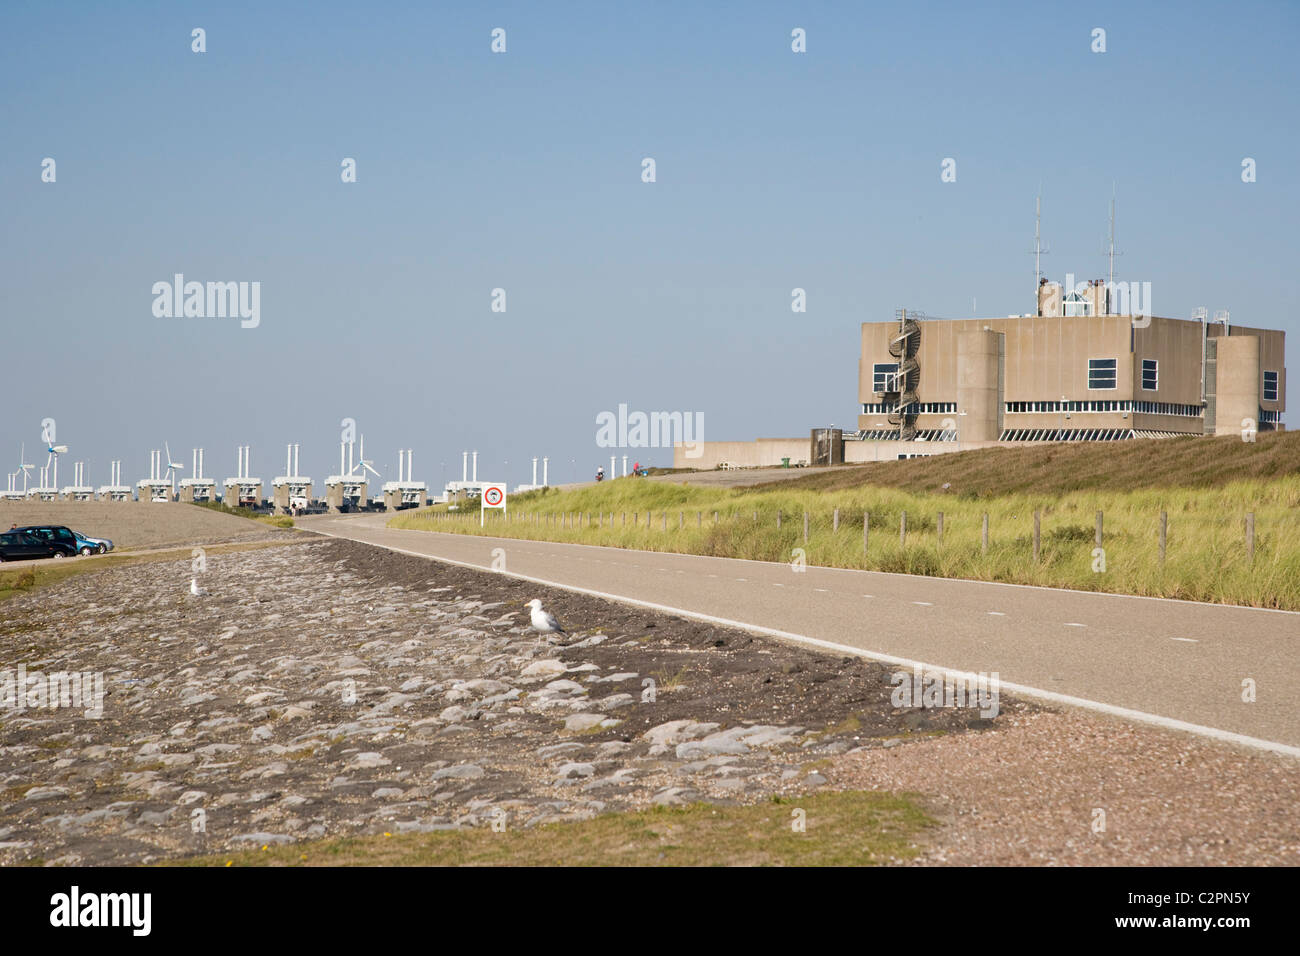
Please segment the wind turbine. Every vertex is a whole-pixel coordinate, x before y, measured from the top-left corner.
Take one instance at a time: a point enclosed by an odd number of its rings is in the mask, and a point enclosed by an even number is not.
[[[50,486],[57,492],[58,485],[57,480],[57,468],[58,456],[68,451],[68,445],[58,445],[50,444],[47,449],[48,453],[46,470],[48,475],[52,463],[53,468]]]
[[[382,477],[378,471],[373,466],[373,460],[368,460],[364,458],[364,435],[360,435],[360,456],[359,463],[363,473],[359,477],[364,478],[365,471],[369,471],[378,478]]]
[[[173,461],[167,442],[164,442],[165,450],[167,458],[167,467],[163,478],[170,481],[173,498],[175,494],[175,480],[176,472],[183,470],[184,466],[183,463]]]
[[[29,474],[34,465],[25,462],[25,442],[20,445],[20,470],[23,476],[23,492],[25,497],[27,492],[30,474]]]

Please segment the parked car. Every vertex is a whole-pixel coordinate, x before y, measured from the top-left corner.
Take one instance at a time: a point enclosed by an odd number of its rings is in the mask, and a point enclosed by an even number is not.
[[[80,532],[74,531],[73,533],[77,540],[79,553],[86,555],[93,553],[102,554],[112,550],[114,546],[112,541],[108,539],[97,538],[86,535]]]
[[[65,557],[64,553],[48,542],[32,535],[15,531],[0,533],[0,562],[57,557]]]
[[[69,528],[62,526],[48,525],[50,526],[26,526],[10,530],[28,534],[47,542],[58,550],[57,557],[69,557],[77,555],[79,551],[76,536]]]

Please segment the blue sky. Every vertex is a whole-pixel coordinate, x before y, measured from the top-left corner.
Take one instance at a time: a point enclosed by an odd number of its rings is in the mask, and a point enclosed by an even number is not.
[[[1047,275],[1101,276],[1111,185],[1117,191],[1118,278],[1151,282],[1156,314],[1187,317],[1196,306],[1231,310],[1234,323],[1286,329],[1290,365],[1297,363],[1296,253],[1300,4],[1045,4],[667,3],[645,4],[41,3],[8,0],[0,14],[0,294],[7,387],[0,417],[0,473],[14,469],[21,440],[34,461],[45,416],[98,486],[116,457],[133,484],[164,439],[182,462],[203,445],[210,476],[233,474],[236,444],[253,445],[253,470],[267,480],[282,470],[285,443],[302,444],[302,470],[319,480],[336,470],[340,419],[354,417],[385,477],[396,477],[397,448],[414,447],[416,476],[433,484],[458,476],[461,449],[479,449],[481,477],[527,482],[533,456],[550,455],[552,481],[588,477],[610,454],[595,443],[597,413],[619,407],[704,413],[706,440],[806,434],[812,425],[855,423],[858,326],[905,306],[941,316],[999,315],[1033,309],[1033,203],[1041,183]],[[190,280],[261,282],[261,324],[153,317],[151,285],[180,272]],[[670,450],[631,450],[642,462],[671,463]],[[942,158],[957,159],[957,183],[940,183]],[[356,158],[358,183],[340,182],[342,158]],[[792,288],[807,289],[808,312],[790,312]],[[790,52],[792,28],[806,29],[808,53]],[[206,29],[207,53],[191,53],[191,28]],[[1242,158],[1257,160],[1258,182],[1241,183]],[[1105,28],[1107,53],[1090,52],[1092,28]],[[41,183],[42,158],[56,159],[57,183]],[[507,53],[489,51],[494,27],[506,29]],[[641,182],[641,160],[656,159],[657,183]],[[492,289],[506,289],[507,312],[490,312]]]

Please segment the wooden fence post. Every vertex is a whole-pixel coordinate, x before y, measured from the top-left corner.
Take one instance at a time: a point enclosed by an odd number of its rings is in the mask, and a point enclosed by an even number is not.
[[[804,543],[808,543],[809,531],[809,515],[807,511],[804,511],[803,516],[803,539]]]
[[[838,532],[840,514],[840,510],[836,507],[833,512],[833,532]]]
[[[1035,511],[1033,515],[1034,522],[1033,531],[1033,560],[1036,565],[1039,562],[1041,537],[1040,520],[1040,511]]]
[[[906,511],[902,511],[900,518],[900,547],[905,545],[907,519],[906,516]]]
[[[1103,548],[1103,511],[1097,511],[1096,516],[1095,543],[1096,548]]]
[[[987,555],[989,544],[989,516],[986,511],[982,517],[981,546],[981,554]]]
[[[869,534],[869,512],[864,512],[863,523],[863,552],[865,556],[868,552]]]
[[[1167,541],[1167,512],[1162,510],[1160,513],[1159,534],[1159,559],[1162,565],[1165,562]]]
[[[942,544],[944,529],[944,514],[941,510],[937,516],[937,533],[938,543]]]
[[[1255,512],[1248,512],[1245,519],[1246,545],[1247,556],[1249,561],[1253,561],[1255,550]]]
[[[779,531],[781,527],[782,514],[779,508],[776,513],[776,526]]]

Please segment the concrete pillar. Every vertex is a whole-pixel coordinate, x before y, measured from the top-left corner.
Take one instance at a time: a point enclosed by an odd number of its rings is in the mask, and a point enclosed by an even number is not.
[[[1257,425],[1261,394],[1260,342],[1258,337],[1251,335],[1220,336],[1217,340],[1216,382],[1217,403],[1215,429],[1215,435],[1242,435],[1244,419],[1249,419]]]
[[[989,442],[997,440],[1002,429],[1003,391],[1001,369],[1004,351],[1004,335],[987,329],[958,333],[957,339],[957,441],[962,442]]]

